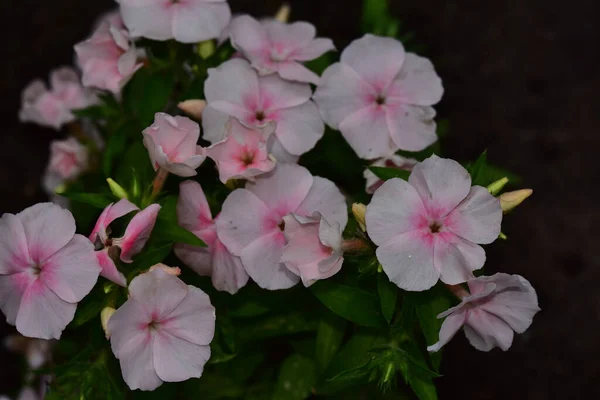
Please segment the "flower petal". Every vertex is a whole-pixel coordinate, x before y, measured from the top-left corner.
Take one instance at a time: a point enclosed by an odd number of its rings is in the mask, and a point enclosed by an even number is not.
[[[294,212],[303,216],[311,216],[316,212],[320,213],[325,220],[331,224],[339,224],[342,230],[346,227],[348,219],[347,204],[344,196],[334,183],[327,179],[319,177],[313,177],[313,183],[308,193],[302,202]]]
[[[199,378],[202,374],[204,366],[210,357],[211,351],[209,346],[199,346],[165,332],[158,332],[153,345],[153,359],[157,374],[162,381],[173,382],[180,382],[192,378]]]
[[[230,34],[233,47],[238,50],[244,53],[245,57],[253,57],[261,54],[265,48],[269,46],[269,43],[266,31],[260,23],[260,22],[248,15],[242,15],[233,19],[230,25],[231,32]]]
[[[108,249],[104,249],[96,252],[95,254],[98,262],[102,269],[101,276],[123,287],[127,287],[127,281],[125,277],[117,268],[114,261],[110,257],[108,253]]]
[[[0,309],[5,314],[7,323],[15,326],[16,322],[17,316],[23,295],[35,278],[28,272],[22,272],[9,275],[0,275]]]
[[[465,239],[475,243],[488,244],[496,240],[500,233],[501,227],[501,223],[503,215],[499,200],[490,194],[488,190],[480,186],[473,186],[467,196],[448,217],[448,229]]]
[[[436,124],[434,118],[436,114],[434,109],[430,107],[425,107],[406,105],[391,104],[387,116],[387,122],[392,140],[399,149],[416,152],[425,149],[437,141],[436,128]]]
[[[24,228],[19,218],[12,214],[4,214],[0,220],[0,275],[6,274],[10,274],[22,271],[33,264],[29,254],[27,239]]]
[[[201,230],[209,227],[213,225],[213,221],[211,211],[208,202],[201,186],[198,182],[188,180],[180,184],[180,194],[177,205],[177,215],[179,225],[191,231]]]
[[[297,50],[293,54],[295,59],[299,61],[309,61],[313,60],[330,51],[336,50],[335,46],[332,40],[327,38],[317,38],[313,40],[308,45]]]
[[[158,268],[150,272],[139,275],[132,280],[129,286],[129,293],[131,298],[141,303],[146,310],[148,315],[152,315],[152,319],[156,320],[168,317],[173,310],[184,300],[188,293],[188,286],[176,276],[169,275]]]
[[[486,258],[485,252],[481,246],[465,240],[451,233],[443,233],[435,235],[434,254],[434,263],[436,268],[441,274],[441,280],[447,284],[454,285],[462,283],[474,278],[472,271],[482,268],[485,262]]]
[[[299,106],[282,110],[277,114],[275,135],[285,149],[290,153],[296,155],[301,155],[311,150],[322,137],[325,131],[325,127],[318,110],[317,106],[311,101],[307,102]]]
[[[152,204],[134,216],[127,227],[124,236],[120,239],[115,239],[114,243],[121,248],[121,252],[120,256],[121,260],[127,263],[133,262],[132,257],[141,252],[152,232],[161,206],[157,204]]]
[[[390,130],[388,126],[386,112],[384,108],[376,105],[371,105],[361,109],[343,120],[339,125],[339,129],[344,137],[360,158],[371,159],[383,157],[396,150],[396,146],[392,141],[390,137]]]
[[[259,78],[259,88],[261,97],[261,101],[263,109],[267,114],[274,111],[301,105],[307,102],[312,97],[312,91],[309,84],[305,83],[293,82],[286,81],[275,75],[267,75]]]
[[[474,309],[469,311],[469,315],[464,328],[466,336],[469,341],[477,350],[484,351],[489,351],[495,347],[499,347],[505,352],[511,347],[514,334],[513,330],[503,321],[494,315],[479,309]]]
[[[297,62],[290,61],[288,62],[283,62],[279,64],[278,71],[279,74],[283,79],[293,81],[310,83],[318,85],[320,78],[318,75],[303,65]]]
[[[212,270],[212,282],[214,287],[218,290],[225,291],[233,295],[248,283],[249,277],[243,266],[242,262],[240,258],[231,254],[221,242],[217,239],[213,249]]]
[[[219,101],[219,104],[226,103],[239,108],[242,113],[247,112],[250,106],[258,104],[259,100],[259,80],[256,72],[252,69],[247,61],[240,59],[232,59],[222,64],[217,68],[209,70],[209,76],[205,83],[204,89],[206,98],[209,106],[214,102]],[[245,115],[233,115],[240,119]],[[213,105],[217,110],[219,108]]]
[[[215,308],[213,307],[207,294],[197,288],[192,286],[188,286],[189,290],[187,295],[183,301],[169,314],[168,319],[160,324],[159,328],[160,332],[166,332],[178,338],[200,346],[208,346],[214,337],[215,325]]]
[[[399,75],[394,82],[391,97],[398,96],[405,103],[422,106],[432,106],[440,101],[444,91],[441,80],[437,74],[430,60],[412,53],[407,53],[401,70]]]
[[[438,351],[451,340],[464,324],[466,320],[467,313],[463,311],[458,312],[447,316],[442,325],[439,334],[439,341],[432,345],[427,347],[428,352],[436,352]]]
[[[123,20],[130,32],[132,37],[144,37],[155,40],[167,40],[173,38],[172,29],[172,17],[171,13],[164,9],[164,1],[156,0],[147,1],[143,4],[134,0],[120,0],[121,8],[120,8]]]
[[[107,227],[115,220],[139,209],[137,206],[126,199],[122,199],[115,203],[111,204],[105,208],[98,219],[92,232],[89,238],[92,243],[95,243],[97,235],[100,234],[101,240],[105,241],[107,236],[106,231]]]
[[[187,43],[195,43],[211,39],[220,37],[221,31],[229,24],[231,17],[231,12],[229,6],[226,2],[219,3],[215,2],[195,1],[197,2],[187,2],[179,7],[174,7],[173,20],[173,36],[178,42]]]

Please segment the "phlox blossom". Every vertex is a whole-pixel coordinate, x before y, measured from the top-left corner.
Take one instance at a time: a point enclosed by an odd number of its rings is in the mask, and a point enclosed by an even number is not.
[[[88,166],[88,151],[87,147],[78,142],[74,137],[63,140],[53,140],[50,147],[50,157],[47,169],[49,172],[57,175],[63,180],[67,181],[77,178]]]

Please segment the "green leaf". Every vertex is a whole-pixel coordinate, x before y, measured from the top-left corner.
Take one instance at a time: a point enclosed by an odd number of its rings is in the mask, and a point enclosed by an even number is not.
[[[98,318],[97,319],[98,324],[100,324],[100,314],[105,305],[105,301],[101,298],[88,296],[89,299],[86,298],[83,302],[78,305],[75,316],[73,320],[69,326],[71,328],[76,328],[81,326],[85,324],[94,318]]]
[[[250,319],[245,323],[238,325],[238,332],[240,341],[247,341],[260,340],[268,338],[305,332],[311,332],[317,329],[317,321],[310,315],[300,312],[293,312],[280,315],[270,316],[262,318]]]
[[[172,241],[174,243],[188,244],[193,246],[202,247],[208,246],[198,237],[195,234],[180,226],[177,221],[176,209],[177,197],[175,196],[170,196],[165,199],[154,228],[154,232],[164,240]]]
[[[328,308],[335,313],[348,320],[362,326],[371,327],[381,327],[387,325],[382,316],[379,300],[376,296],[361,289],[355,287],[339,284],[331,281],[321,280],[312,285],[310,288],[314,295]]]
[[[346,321],[335,314],[328,312],[321,318],[317,330],[316,348],[315,351],[318,368],[322,371],[326,369],[330,362],[341,346],[344,336],[346,328]]]
[[[107,108],[103,105],[96,105],[81,109],[71,110],[72,114],[79,118],[87,118],[95,120],[103,119],[107,117]]]
[[[362,28],[364,33],[372,33],[376,35],[396,37],[398,35],[400,26],[400,21],[391,16],[388,5],[388,0],[364,0],[363,7],[363,14]]]
[[[395,284],[390,281],[384,273],[378,273],[378,278],[377,283],[382,313],[387,322],[391,323],[393,318],[396,307],[398,295],[398,288]]]
[[[513,173],[496,166],[489,164],[487,160],[487,149],[478,158],[475,162],[466,165],[466,169],[470,173],[472,180],[472,185],[477,185],[485,187],[498,180],[504,177],[507,177],[511,183],[517,183],[521,181],[520,177],[519,177]]]
[[[431,345],[437,342],[439,338],[439,333],[443,320],[437,318],[437,315],[447,310],[451,305],[450,300],[447,295],[437,287],[421,295],[416,307],[416,313],[427,344]],[[430,358],[435,369],[438,370],[441,362],[441,351],[430,353]]]
[[[141,68],[133,77],[123,90],[123,102],[126,108],[138,117],[139,122],[143,126],[147,126],[151,125],[154,119],[154,114],[165,110],[175,84],[175,74],[171,71],[154,71],[149,68]]]
[[[60,193],[60,196],[79,202],[83,203],[102,209],[109,205],[113,201],[108,195],[96,193],[87,193],[71,192],[69,190]]]
[[[409,177],[412,172],[396,168],[378,167],[372,166],[368,168],[372,172],[379,178],[385,181],[394,178],[399,178],[406,181]]]
[[[108,139],[106,145],[103,158],[103,171],[106,177],[111,177],[112,172],[118,159],[122,157],[126,149],[128,139],[127,130],[131,128],[131,124],[127,124],[111,133]]]
[[[230,377],[215,373],[204,373],[201,379],[188,380],[185,384],[185,393],[194,393],[196,398],[200,398],[204,400],[212,400],[232,398],[240,398],[245,394],[244,387],[237,383],[232,379]]]
[[[317,380],[315,363],[310,359],[301,355],[295,354],[290,356],[283,362],[272,399],[275,400],[303,400],[311,396],[313,388]]]

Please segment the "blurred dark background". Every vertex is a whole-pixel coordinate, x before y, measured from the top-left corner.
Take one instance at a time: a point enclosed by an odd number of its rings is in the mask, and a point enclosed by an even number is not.
[[[491,162],[512,170],[523,178],[523,186],[534,188],[534,196],[505,220],[504,229],[510,240],[489,247],[487,271],[523,274],[537,289],[542,310],[527,333],[517,336],[510,351],[477,352],[460,333],[445,350],[442,372],[446,375],[438,380],[440,398],[501,399],[600,398],[600,387],[596,380],[600,373],[600,289],[600,259],[595,252],[600,245],[600,210],[597,197],[600,174],[597,149],[600,144],[600,3],[595,0],[490,0],[391,0],[393,13],[403,21],[405,29],[416,33],[416,41],[424,47],[424,55],[432,59],[447,91],[441,104],[436,107],[441,117],[450,120],[450,135],[443,141],[445,155],[460,160],[474,159],[487,147]],[[16,212],[45,198],[39,184],[48,156],[48,144],[61,133],[17,122],[21,88],[36,77],[46,78],[50,69],[73,62],[72,45],[88,36],[95,18],[115,5],[113,0],[25,0],[0,2],[3,61],[0,65],[0,82],[2,126],[0,133],[0,212]],[[360,35],[361,0],[292,0],[292,20],[308,20],[316,25],[320,35],[333,38],[340,49]],[[18,382],[17,358],[0,349],[0,394]],[[260,15],[275,13],[281,1],[229,0],[234,11]],[[0,317],[0,337],[12,331]]]

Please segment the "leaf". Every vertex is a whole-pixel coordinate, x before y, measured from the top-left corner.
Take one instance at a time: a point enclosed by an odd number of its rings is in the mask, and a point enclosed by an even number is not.
[[[71,110],[72,114],[79,118],[87,118],[95,120],[103,119],[107,117],[107,110],[106,106],[102,105],[96,105],[81,109]]]
[[[328,312],[321,318],[317,329],[316,348],[315,347],[316,360],[319,370],[324,371],[327,367],[333,357],[339,349],[343,340],[346,328],[346,321],[335,314]]]
[[[106,177],[110,177],[117,160],[122,156],[126,149],[128,137],[126,130],[131,126],[127,124],[123,127],[122,127],[111,134],[107,141],[103,158],[103,171]]]
[[[206,243],[199,238],[195,234],[180,226],[177,221],[176,209],[177,197],[175,196],[168,196],[163,202],[162,210],[159,213],[154,230],[163,240],[171,241],[174,243],[188,244],[193,246],[202,247],[207,247]]]
[[[244,387],[237,383],[231,378],[221,374],[211,373],[204,373],[201,379],[190,380],[185,383],[185,393],[194,393],[196,398],[200,398],[204,400],[213,400],[229,398],[240,398],[245,394]]]
[[[304,356],[297,354],[293,354],[283,362],[272,399],[275,400],[302,400],[311,396],[313,387],[316,383],[316,367],[314,361]]]
[[[304,332],[310,332],[316,330],[317,326],[317,322],[312,316],[305,313],[298,312],[290,313],[262,318],[253,319],[243,324],[238,325],[238,329],[240,341],[251,341]]]
[[[92,297],[89,299],[86,298],[83,302],[78,305],[75,316],[73,320],[69,326],[71,328],[77,328],[85,324],[94,318],[98,318],[98,324],[100,324],[100,314],[105,305],[105,301],[101,298],[96,297]]]
[[[395,284],[390,281],[384,273],[378,273],[378,278],[377,283],[382,313],[387,322],[391,323],[393,318],[396,307],[398,295],[398,288]]]
[[[154,114],[165,110],[175,84],[175,74],[171,71],[162,72],[160,71],[154,71],[150,68],[141,68],[128,83],[123,90],[123,102],[126,108],[138,117],[139,122],[143,126],[147,126],[151,125],[154,119]]]
[[[487,149],[478,158],[475,162],[466,164],[466,170],[470,173],[472,180],[472,185],[477,185],[485,187],[498,180],[507,177],[511,183],[517,183],[521,181],[520,177],[519,177],[513,173],[496,166],[489,164],[487,160]]]
[[[328,308],[335,313],[348,320],[362,326],[371,327],[381,327],[386,325],[381,313],[379,301],[377,297],[359,288],[322,280],[315,283],[310,288],[314,295]]]
[[[416,309],[416,313],[427,344],[430,345],[436,343],[439,338],[439,333],[443,320],[436,316],[450,308],[450,300],[446,294],[447,293],[434,289],[429,292],[422,295],[420,300],[417,304]],[[438,370],[441,362],[441,351],[430,353],[430,358],[435,369]]]
[[[400,26],[400,21],[391,16],[388,5],[388,0],[365,0],[363,4],[363,14],[362,28],[364,33],[372,33],[376,35],[396,37],[398,35]]]
[[[372,166],[368,168],[372,172],[379,178],[385,181],[394,178],[399,178],[403,180],[407,181],[411,173],[412,172],[396,168],[378,167]]]
[[[61,197],[62,196],[72,200],[90,205],[100,209],[103,209],[114,201],[107,195],[96,193],[87,193],[71,192],[67,190],[67,191],[59,193]]]

